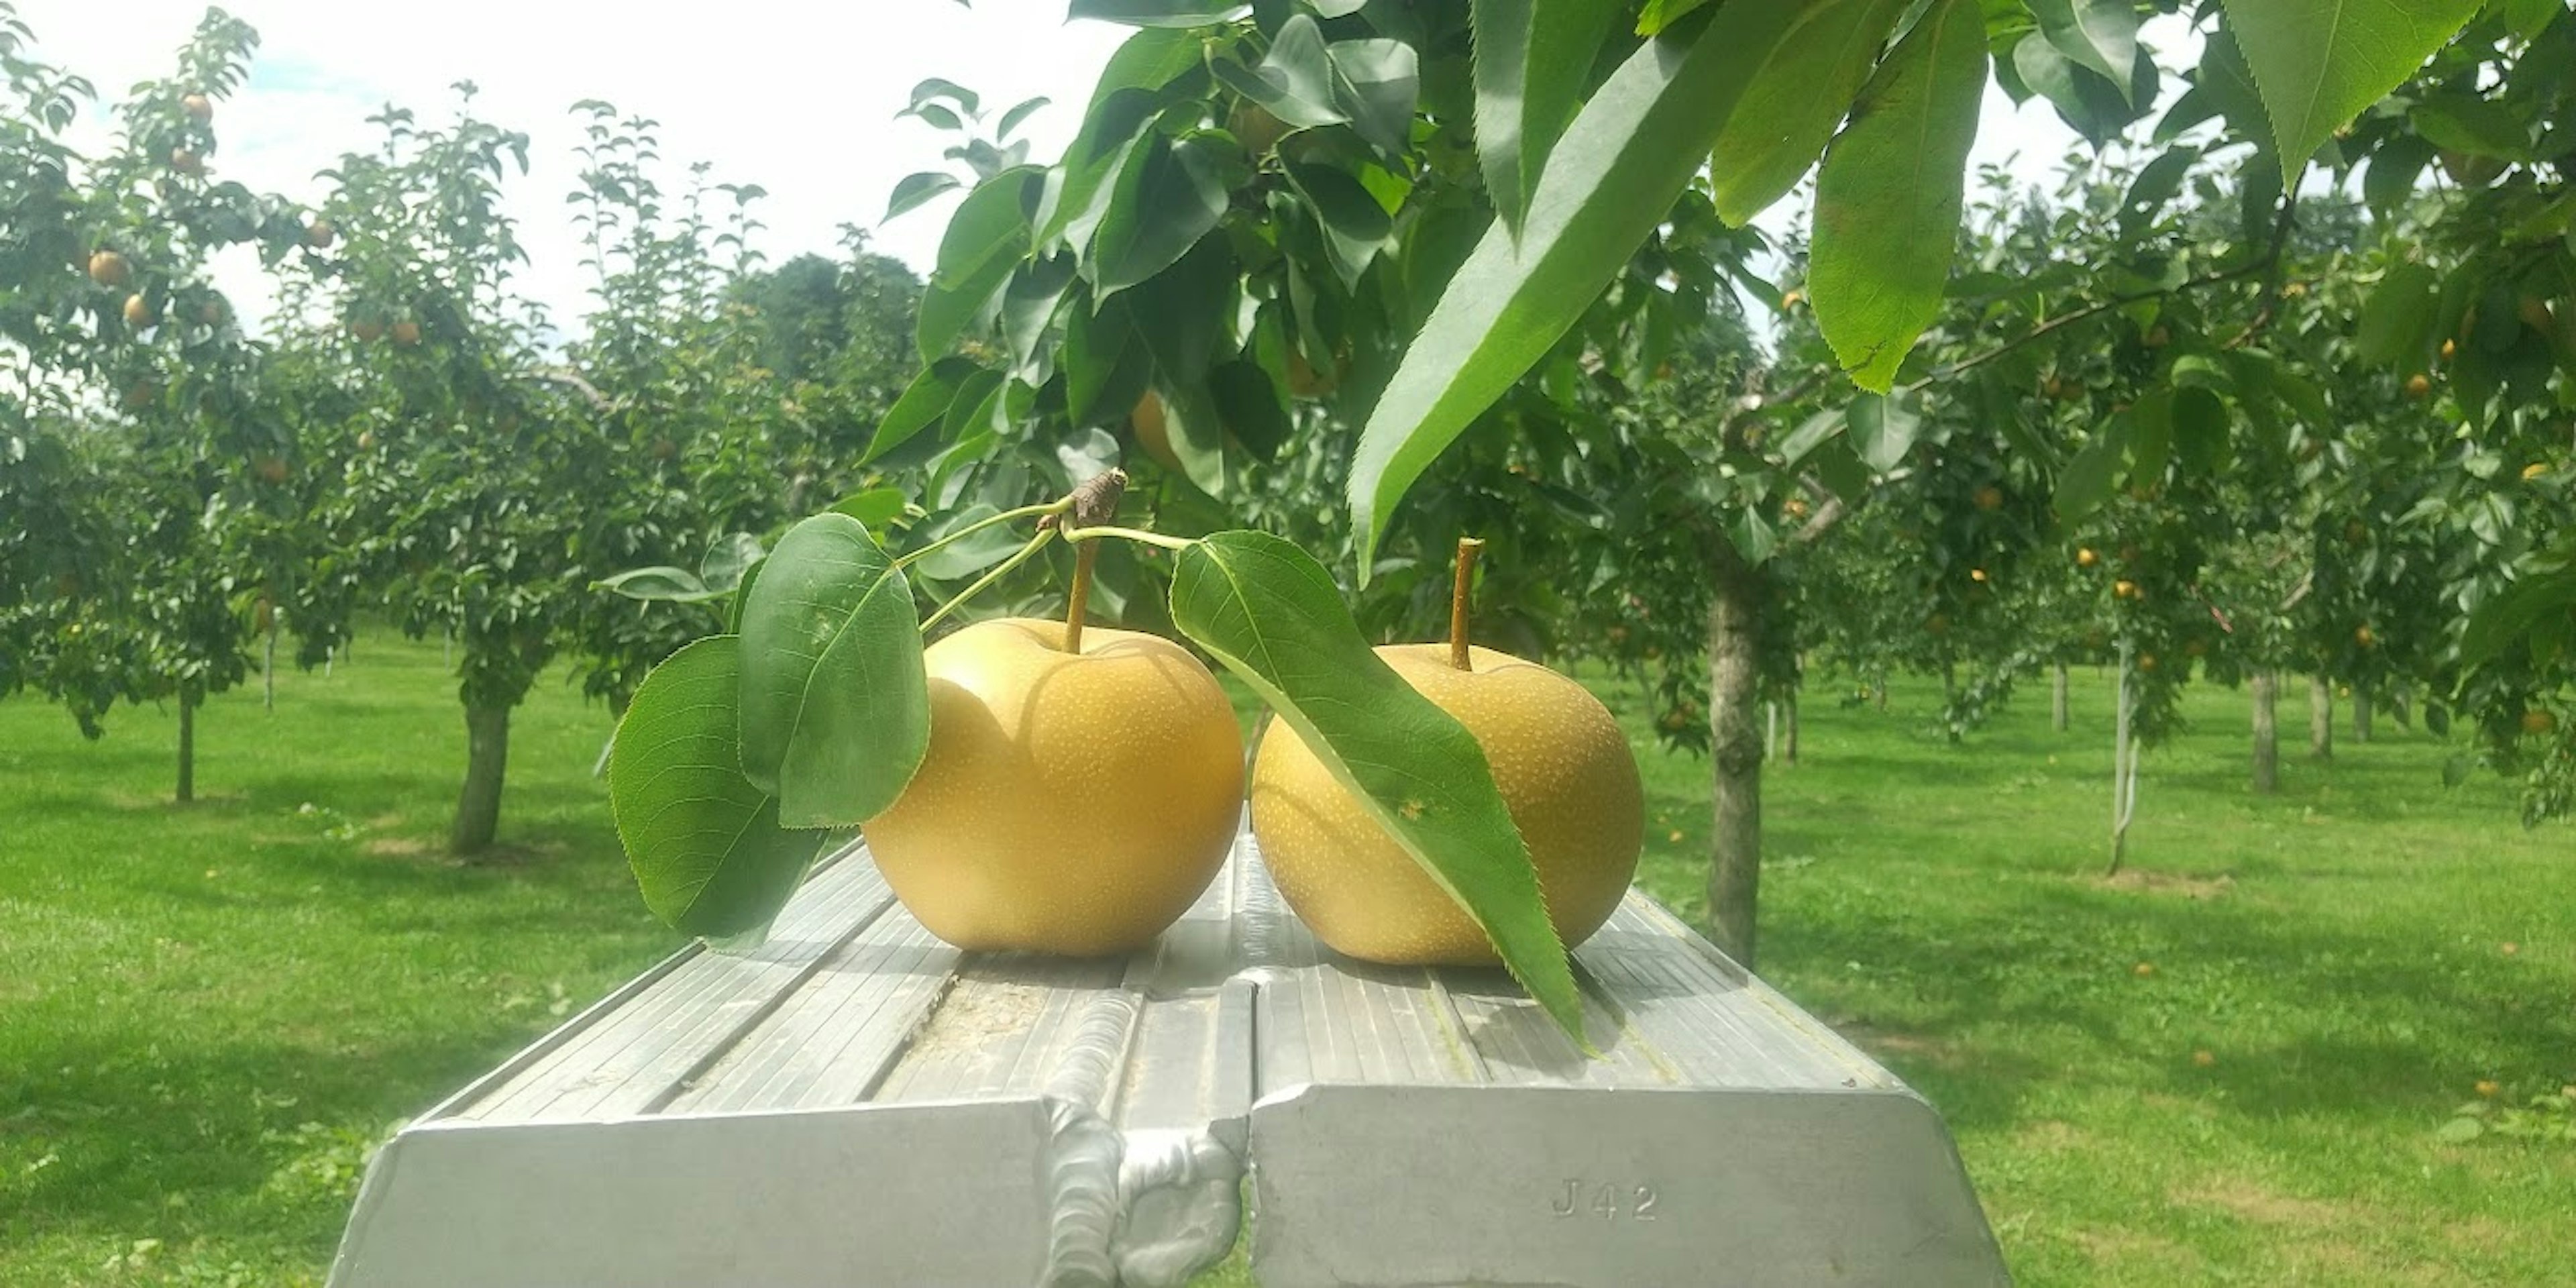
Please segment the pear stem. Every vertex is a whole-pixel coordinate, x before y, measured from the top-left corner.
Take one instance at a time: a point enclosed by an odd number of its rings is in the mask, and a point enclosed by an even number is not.
[[[1067,527],[1062,534],[1068,542],[1080,544],[1104,538],[1118,538],[1155,546],[1168,551],[1179,552],[1199,543],[1197,538],[1176,537],[1144,530],[1104,525],[1093,527]]]
[[[1057,522],[1067,531],[1107,523],[1113,519],[1129,479],[1122,469],[1112,468],[1076,487],[1068,496],[1069,513]],[[1084,618],[1098,547],[1088,542],[1077,545],[1076,569],[1069,595],[1063,646],[1066,653],[1080,655]]]
[[[1063,646],[1065,652],[1077,655],[1081,652],[1084,627],[1084,618],[1094,565],[1099,548],[1096,543],[1084,542],[1077,547],[1076,567],[1069,595]]]
[[[1449,642],[1451,666],[1462,671],[1472,671],[1470,648],[1471,597],[1475,564],[1484,543],[1480,538],[1461,538],[1457,545]]]

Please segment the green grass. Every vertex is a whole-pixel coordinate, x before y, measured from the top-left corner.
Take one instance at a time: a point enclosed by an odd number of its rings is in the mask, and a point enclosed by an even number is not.
[[[2487,1079],[2511,1100],[2576,1080],[2576,860],[2566,828],[2519,829],[2507,783],[2439,787],[2440,744],[2392,730],[2317,767],[2288,747],[2283,795],[2258,802],[2243,791],[2242,698],[2219,690],[2192,698],[2193,733],[2149,758],[2131,859],[2147,880],[2106,885],[2107,683],[2080,676],[2076,734],[2051,734],[2040,702],[1956,748],[1922,731],[1934,693],[1902,685],[1888,714],[1810,695],[1803,764],[1769,777],[1764,973],[1876,1052],[1945,1112],[2022,1284],[2557,1284],[2576,1249],[2576,1147],[2493,1139],[2446,1145],[2434,1132]],[[462,755],[461,719],[436,649],[371,636],[338,674],[284,676],[274,715],[251,690],[218,699],[201,723],[200,805],[167,805],[175,722],[160,712],[119,712],[104,743],[83,744],[61,713],[26,699],[0,702],[0,1285],[319,1282],[368,1144],[672,946],[633,899],[590,767],[608,720],[559,683],[544,684],[518,718],[501,862],[467,868],[438,855]],[[1647,751],[1650,888],[1689,914],[1699,910],[1706,763]],[[1645,748],[1645,703],[1604,687]]]
[[[2283,704],[2283,793],[2265,800],[2248,793],[2247,699],[2217,688],[2192,695],[2188,735],[2147,757],[2126,882],[2108,883],[2109,679],[2078,672],[2074,732],[2050,731],[2043,685],[1997,725],[1955,748],[1925,730],[1938,686],[1899,686],[1892,712],[1838,708],[1830,685],[1808,696],[1802,763],[1767,775],[1762,967],[1767,979],[1872,1050],[1946,1114],[2020,1284],[2563,1284],[2576,1257],[2576,1146],[2499,1140],[2445,1145],[2434,1133],[2484,1080],[2515,1101],[2576,1082],[2576,852],[2566,827],[2520,828],[2510,785],[2488,776],[2446,792],[2439,741],[2381,723],[2377,742],[2353,746],[2347,719],[2330,766],[2306,759],[2304,700]],[[1646,755],[1652,843],[1641,879],[1686,914],[1703,911],[1704,763]],[[1631,700],[1620,713],[1642,739],[1647,707]]]
[[[170,805],[177,722],[170,712],[119,710],[104,741],[86,745],[61,712],[26,698],[0,703],[0,1285],[319,1284],[369,1143],[673,946],[635,900],[591,768],[609,718],[560,683],[544,682],[517,716],[498,861],[463,867],[440,853],[464,758],[461,709],[437,648],[371,636],[335,675],[282,674],[275,713],[263,712],[256,686],[214,700],[199,722],[198,805]]]

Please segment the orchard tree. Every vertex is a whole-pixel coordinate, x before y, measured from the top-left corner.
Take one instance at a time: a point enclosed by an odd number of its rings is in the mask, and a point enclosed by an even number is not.
[[[29,502],[61,525],[41,536],[24,529],[31,571],[52,577],[52,641],[28,640],[26,655],[92,736],[108,703],[176,698],[179,714],[178,799],[194,797],[194,719],[205,698],[242,680],[249,669],[248,644],[278,583],[298,577],[311,552],[297,508],[270,488],[281,481],[293,436],[260,395],[264,352],[241,332],[228,301],[206,281],[210,258],[225,247],[254,242],[272,268],[304,242],[304,219],[290,204],[211,177],[216,105],[242,78],[257,36],[240,21],[211,10],[168,78],[141,83],[120,109],[113,151],[84,159],[58,141],[88,87],[17,54],[26,29],[7,17],[8,67],[26,108],[8,122],[11,145],[26,163],[10,222],[25,255],[13,266],[13,338],[23,349],[19,410],[96,438],[76,448],[46,442],[27,452]],[[85,480],[41,479],[77,460],[93,471]],[[67,483],[92,493],[86,502],[63,495]]]
[[[353,372],[353,456],[331,517],[408,634],[454,638],[467,731],[467,767],[450,841],[458,854],[478,854],[495,839],[506,769],[510,715],[563,642],[565,630],[591,594],[580,560],[586,509],[617,502],[601,492],[595,409],[582,391],[545,373],[542,317],[511,290],[509,273],[525,257],[499,204],[501,184],[513,168],[524,172],[527,139],[471,115],[472,85],[460,84],[460,113],[445,126],[422,126],[410,111],[389,107],[370,120],[386,132],[381,150],[345,156],[331,171],[322,216],[334,233],[335,252],[319,270],[319,323]]]

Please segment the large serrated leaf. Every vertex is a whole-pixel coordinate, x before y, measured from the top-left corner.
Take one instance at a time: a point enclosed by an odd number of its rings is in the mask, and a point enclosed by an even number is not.
[[[1818,181],[1809,290],[1821,329],[1845,368],[1862,387],[1884,393],[1923,328],[1938,314],[1958,233],[1964,193],[1964,166],[1975,132],[1988,68],[1983,14],[1974,0],[1941,0],[1907,35],[1875,74],[1853,111],[1853,122],[1830,147]]]
[[[740,639],[727,635],[703,638],[679,650],[652,671],[637,691],[619,726],[610,757],[608,779],[614,821],[646,905],[660,920],[685,933],[716,939],[734,938],[765,928],[789,899],[820,848],[821,833],[781,828],[774,796],[752,785],[741,771],[735,702],[739,683]]]
[[[1363,578],[1373,565],[1385,518],[1428,465],[1562,337],[1670,210],[1754,73],[1784,36],[1794,11],[1792,5],[1732,4],[1643,45],[1592,97],[1561,138],[1539,182],[1519,236],[1496,223],[1454,275],[1373,409],[1353,464],[1349,490]]]
[[[1883,45],[1905,7],[1903,0],[1805,0],[1787,37],[1756,74],[1712,147],[1712,194],[1719,216],[1740,228],[1791,190],[1818,158],[1875,65]]]
[[[1508,227],[1518,230],[1526,214],[1528,199],[1551,149],[1576,111],[1597,50],[1621,7],[1606,0],[1473,0],[1471,12],[1474,40],[1474,136],[1489,196]]]
[[[800,522],[781,539],[745,599],[740,697],[742,768],[752,784],[779,796],[779,816],[788,827],[855,826],[891,806],[918,767],[929,745],[929,706],[918,621],[907,579],[861,522],[829,511]]]
[[[2479,11],[2483,0],[2224,0],[2225,13],[2266,105],[2285,169],[2303,163],[2338,128],[2407,80]]]
[[[1463,725],[1413,689],[1370,649],[1328,572],[1298,546],[1266,533],[1220,532],[1191,545],[1180,554],[1169,593],[1173,623],[1258,692],[1417,863],[1483,927],[1510,971],[1568,1034],[1583,1043],[1580,997],[1562,944],[1548,917],[1534,870],[1479,744]]]

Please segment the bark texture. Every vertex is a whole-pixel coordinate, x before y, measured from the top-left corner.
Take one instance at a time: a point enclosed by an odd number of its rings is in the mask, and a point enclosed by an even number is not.
[[[2278,791],[2277,692],[2278,680],[2276,673],[2266,670],[2256,672],[2251,679],[2252,711],[2252,790],[2258,794],[2272,794]]]
[[[509,706],[467,706],[468,763],[451,834],[451,850],[458,855],[475,855],[489,848],[496,835],[506,771],[510,716]]]
[[[1723,541],[1715,542],[1710,558],[1715,593],[1708,626],[1713,777],[1712,864],[1707,891],[1714,942],[1722,951],[1749,970],[1754,968],[1761,848],[1761,771],[1764,747],[1759,708],[1761,583],[1759,572]]]
[[[2310,733],[2312,758],[2329,761],[2332,757],[2333,731],[2333,691],[2330,681],[2322,676],[2312,676],[2310,687]]]
[[[2366,689],[2356,684],[2352,695],[2353,731],[2355,743],[2366,744],[2372,742],[2374,711],[2372,694]]]
[[[175,797],[180,804],[194,801],[194,766],[196,713],[202,699],[192,686],[182,685],[179,698],[178,758]]]

